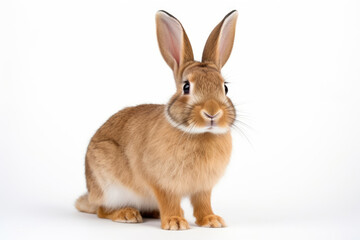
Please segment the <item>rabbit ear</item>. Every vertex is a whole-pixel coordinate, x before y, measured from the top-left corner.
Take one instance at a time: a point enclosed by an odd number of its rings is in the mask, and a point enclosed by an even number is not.
[[[235,34],[236,22],[238,15],[237,11],[233,10],[228,14],[225,17],[214,29],[209,36],[205,45],[202,58],[202,62],[207,62],[209,61],[215,63],[220,70],[224,66],[228,59],[230,55],[233,45]]]
[[[174,17],[168,13],[164,11],[158,11],[156,15],[156,24],[158,44],[163,57],[166,62],[174,72],[176,75],[182,65],[189,61],[193,61],[193,53],[191,45],[187,36],[180,22]]]

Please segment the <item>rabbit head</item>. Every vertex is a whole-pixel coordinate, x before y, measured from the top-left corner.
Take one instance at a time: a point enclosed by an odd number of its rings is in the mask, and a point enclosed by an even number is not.
[[[214,28],[207,40],[203,53],[201,62],[194,60],[192,48],[189,40],[184,29],[181,24],[176,18],[164,11],[159,11],[156,15],[157,37],[160,51],[165,61],[173,71],[177,89],[176,92],[165,107],[165,113],[168,120],[173,126],[183,131],[190,133],[207,133],[220,134],[228,132],[235,119],[235,110],[231,101],[227,96],[228,89],[225,81],[221,74],[221,69],[227,61],[230,55],[234,41],[236,22],[238,16],[237,11],[233,11],[226,15],[224,19]]]

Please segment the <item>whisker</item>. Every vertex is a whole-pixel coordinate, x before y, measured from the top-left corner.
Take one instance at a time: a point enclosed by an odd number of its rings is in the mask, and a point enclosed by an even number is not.
[[[232,123],[231,128],[235,130],[239,133],[240,133],[240,135],[244,137],[251,146],[253,147],[253,146],[252,142],[251,142],[249,137],[246,135],[245,131],[243,131],[240,127],[235,124],[233,124]]]
[[[248,124],[238,119],[234,118],[230,120],[233,120],[231,121],[238,123],[247,128],[254,131],[254,128]]]

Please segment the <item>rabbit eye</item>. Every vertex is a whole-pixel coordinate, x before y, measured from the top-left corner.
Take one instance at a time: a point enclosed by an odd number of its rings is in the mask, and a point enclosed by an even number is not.
[[[189,81],[185,81],[183,88],[184,95],[185,94],[189,94],[190,90],[190,85]]]
[[[228,88],[224,83],[225,93],[226,95],[228,92]]]

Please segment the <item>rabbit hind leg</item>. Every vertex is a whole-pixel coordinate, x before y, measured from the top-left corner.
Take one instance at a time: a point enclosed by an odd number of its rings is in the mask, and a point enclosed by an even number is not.
[[[136,208],[130,207],[126,207],[114,210],[103,207],[98,207],[97,214],[99,218],[104,218],[109,219],[116,222],[129,223],[140,223],[143,221],[140,213]]]

